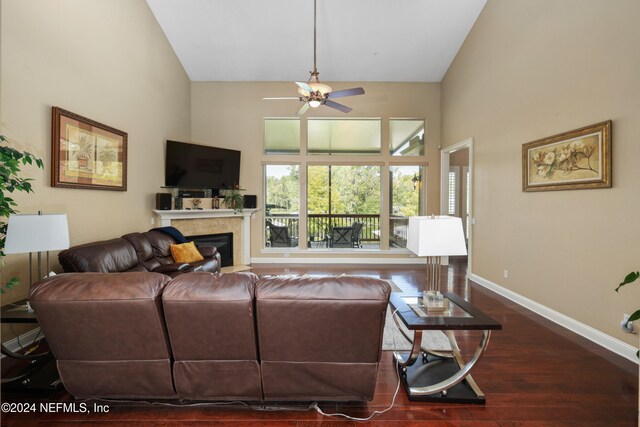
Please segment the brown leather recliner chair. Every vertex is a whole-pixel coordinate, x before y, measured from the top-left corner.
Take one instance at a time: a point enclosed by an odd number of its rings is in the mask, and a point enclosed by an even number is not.
[[[171,352],[164,321],[161,298],[162,292],[169,279],[165,274],[145,273],[116,273],[107,275],[95,273],[57,275],[39,282],[32,288],[29,299],[35,311],[49,346],[57,361],[58,370],[66,390],[77,398],[153,398],[164,399],[177,397],[172,383]]]
[[[220,255],[214,247],[202,247],[198,248],[205,259],[194,263],[175,263],[170,250],[171,244],[177,243],[170,235],[157,231],[149,231],[142,233],[130,233],[119,238],[80,245],[61,251],[58,256],[59,261],[63,268],[64,272],[100,272],[104,273],[121,272],[150,271],[166,274],[173,277],[182,273],[198,271],[213,272],[219,272],[221,264]]]
[[[203,273],[180,275],[168,285],[163,294],[164,311],[175,362],[173,366],[175,388],[179,398],[197,400],[243,400],[258,401],[262,399],[261,383],[256,340],[253,304],[255,284],[259,277],[252,273],[219,274]]]
[[[391,289],[387,282],[377,279],[351,276],[347,277],[270,277],[260,279],[256,289],[257,326],[264,400],[268,401],[287,400],[372,400],[375,391],[376,377],[381,356],[381,350],[386,311]]]

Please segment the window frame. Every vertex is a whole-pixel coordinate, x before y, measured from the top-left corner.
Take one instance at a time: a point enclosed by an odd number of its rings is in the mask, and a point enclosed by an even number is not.
[[[262,152],[263,156],[273,156],[277,155],[290,156],[296,156],[301,154],[302,148],[302,130],[301,132],[302,121],[300,117],[264,117],[262,123],[262,135],[263,139],[262,144]],[[298,151],[293,151],[289,152],[285,151],[281,151],[267,152],[266,144],[267,122],[271,120],[280,120],[293,121],[298,122],[298,128],[299,132],[298,139]]]
[[[262,153],[263,179],[263,200],[266,205],[266,179],[264,165],[268,164],[299,165],[299,224],[305,224],[299,227],[299,246],[295,248],[272,248],[266,247],[266,233],[262,232],[262,242],[261,253],[283,253],[285,257],[287,252],[297,251],[315,253],[323,251],[323,249],[307,248],[308,198],[308,165],[359,165],[380,166],[380,244],[378,249],[340,249],[330,248],[325,250],[336,254],[360,251],[375,253],[402,254],[410,254],[409,250],[405,248],[393,248],[389,247],[390,220],[389,213],[390,200],[389,195],[390,178],[389,173],[391,166],[419,166],[424,168],[421,187],[422,207],[422,212],[428,212],[428,178],[429,170],[428,122],[426,118],[414,117],[355,117],[350,119],[380,120],[380,128],[381,148],[380,153],[373,155],[359,155],[307,153],[308,120],[324,119],[329,120],[339,120],[345,118],[337,117],[301,117],[300,121],[301,147],[299,154],[272,154]],[[424,122],[424,154],[416,156],[392,156],[390,149],[390,133],[389,124],[390,120],[418,120]],[[266,228],[266,219],[263,211],[263,223]]]

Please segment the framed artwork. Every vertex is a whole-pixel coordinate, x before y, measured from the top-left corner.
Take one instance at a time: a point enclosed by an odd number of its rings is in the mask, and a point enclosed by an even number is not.
[[[604,188],[612,187],[611,170],[611,120],[599,123],[527,143],[522,145],[522,188],[524,192]]]
[[[71,112],[57,107],[52,107],[52,187],[122,191],[127,191],[127,133],[121,131]]]

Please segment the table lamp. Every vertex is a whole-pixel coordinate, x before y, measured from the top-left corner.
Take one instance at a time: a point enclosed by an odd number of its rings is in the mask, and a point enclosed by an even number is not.
[[[432,308],[443,307],[443,298],[440,292],[440,269],[442,256],[467,255],[466,245],[461,218],[448,216],[420,216],[409,218],[407,248],[419,257],[426,257],[427,263],[427,280],[426,295]]]
[[[29,253],[29,287],[33,284],[32,276],[33,270],[32,256],[35,251],[37,254],[37,280],[42,279],[42,262],[41,253],[46,251],[46,271],[49,272],[49,251],[69,248],[69,236],[67,214],[43,214],[39,211],[38,214],[13,214],[9,216],[7,227],[4,254],[10,254]],[[27,302],[27,310],[30,308]]]

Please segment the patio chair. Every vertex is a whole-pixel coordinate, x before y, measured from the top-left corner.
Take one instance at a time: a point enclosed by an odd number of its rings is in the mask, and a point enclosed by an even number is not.
[[[329,246],[333,248],[351,248],[352,246],[353,227],[331,227],[331,233],[329,237]]]
[[[352,226],[353,230],[352,235],[352,244],[351,246],[355,248],[360,248],[362,247],[361,238],[361,234],[363,226],[363,223],[359,222],[354,222]]]
[[[269,223],[270,234],[269,239],[270,247],[298,247],[298,238],[289,236],[289,232],[288,227],[284,226],[277,226]]]

